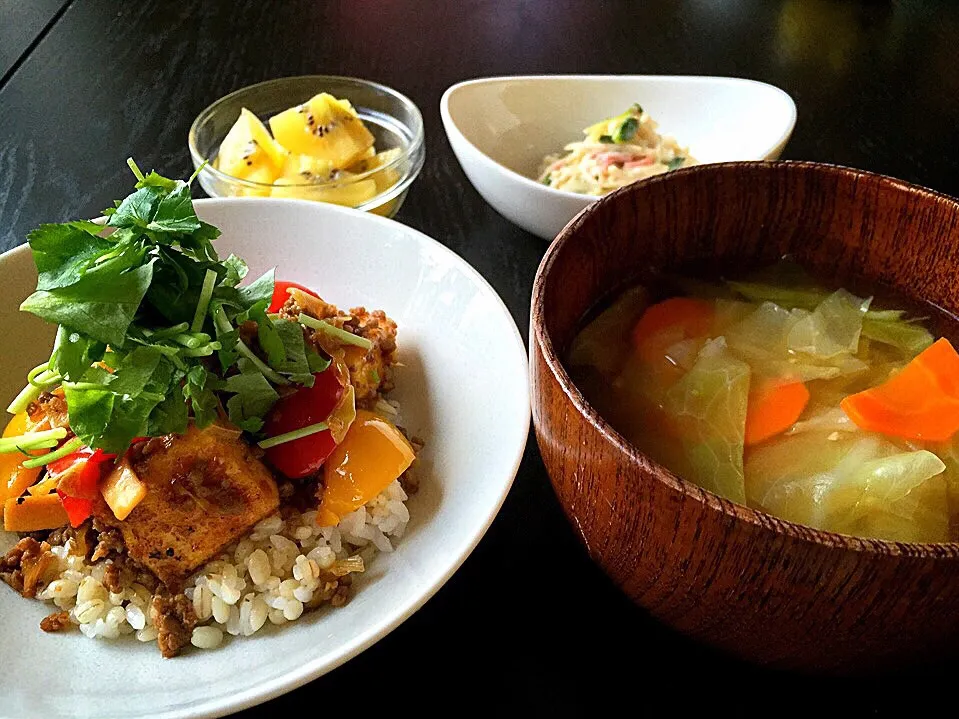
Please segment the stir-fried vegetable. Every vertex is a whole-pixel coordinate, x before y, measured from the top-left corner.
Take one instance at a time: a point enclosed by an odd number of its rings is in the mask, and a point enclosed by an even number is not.
[[[334,449],[324,467],[324,483],[317,523],[321,526],[333,526],[346,514],[357,509],[377,496],[408,469],[414,458],[413,449],[400,431],[388,421],[365,410],[357,410],[356,418],[341,444]]]

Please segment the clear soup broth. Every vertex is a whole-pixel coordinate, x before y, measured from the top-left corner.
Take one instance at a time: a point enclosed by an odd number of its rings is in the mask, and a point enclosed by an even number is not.
[[[705,281],[692,277],[670,277],[630,288],[584,325],[572,342],[567,360],[571,376],[593,406],[627,439],[675,474],[731,500],[807,526],[853,535],[912,542],[940,542],[956,540],[959,521],[959,357],[949,340],[936,335],[955,320],[930,306],[918,307],[886,292],[873,294],[820,285],[790,260],[737,280]]]

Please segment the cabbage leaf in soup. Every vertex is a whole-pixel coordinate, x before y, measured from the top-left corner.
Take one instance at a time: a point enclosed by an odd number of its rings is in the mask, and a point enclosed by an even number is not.
[[[777,516],[813,527],[859,536],[878,537],[895,541],[949,541],[949,523],[946,478],[942,475],[947,466],[929,450],[906,450],[880,436],[811,431],[778,439],[751,452],[745,467],[747,496],[750,504]]]
[[[733,501],[746,503],[743,468],[744,432],[750,377],[749,365],[730,354],[724,339],[716,339],[704,346],[691,370],[669,389],[665,396],[664,409],[674,422],[685,450],[685,467],[680,469],[680,475],[706,489]]]

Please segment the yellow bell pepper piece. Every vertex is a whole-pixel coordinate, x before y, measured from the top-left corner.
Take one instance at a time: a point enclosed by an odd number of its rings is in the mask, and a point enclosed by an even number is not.
[[[69,523],[68,517],[57,494],[47,494],[38,496],[29,496],[7,499],[3,508],[4,530],[14,532],[29,532],[59,528]]]
[[[25,490],[36,482],[42,468],[24,469],[21,465],[25,457],[19,452],[0,454],[0,506],[8,499],[19,497]],[[3,431],[3,437],[17,436],[36,429],[25,411],[14,415]],[[36,455],[45,454],[48,450],[43,449],[32,453]]]
[[[342,443],[337,446],[324,464],[324,488],[317,519],[318,526],[333,526],[339,523],[341,517],[359,508],[377,496],[406,471],[415,458],[412,447],[400,431],[388,421],[366,410],[357,410],[357,415]]]

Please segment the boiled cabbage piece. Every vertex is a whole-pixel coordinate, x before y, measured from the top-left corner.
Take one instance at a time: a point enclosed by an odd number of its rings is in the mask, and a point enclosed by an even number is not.
[[[826,379],[863,372],[869,366],[856,356],[862,319],[860,307],[837,293],[830,295],[812,312],[800,309],[789,310],[772,302],[764,302],[749,315],[726,329],[724,335],[732,352],[749,363],[754,371],[763,376],[786,378],[799,381]]]
[[[630,332],[642,313],[648,305],[648,292],[640,285],[626,291],[609,307],[599,314],[577,334],[572,343],[569,354],[569,361],[572,366],[581,367],[595,367],[603,375],[613,377],[618,374],[632,348],[630,342]]]
[[[692,368],[666,392],[663,408],[671,421],[684,450],[680,465],[674,467],[679,475],[714,493],[736,502],[744,503],[746,498],[743,469],[744,431],[750,379],[750,366],[735,357],[728,349],[724,339],[720,338],[706,343]]]
[[[786,436],[757,448],[751,452],[745,464],[745,483],[748,504],[776,516],[813,527],[852,535],[911,542],[938,542],[950,540],[949,506],[944,462],[931,451],[900,446],[881,437],[833,431],[812,431]]]

